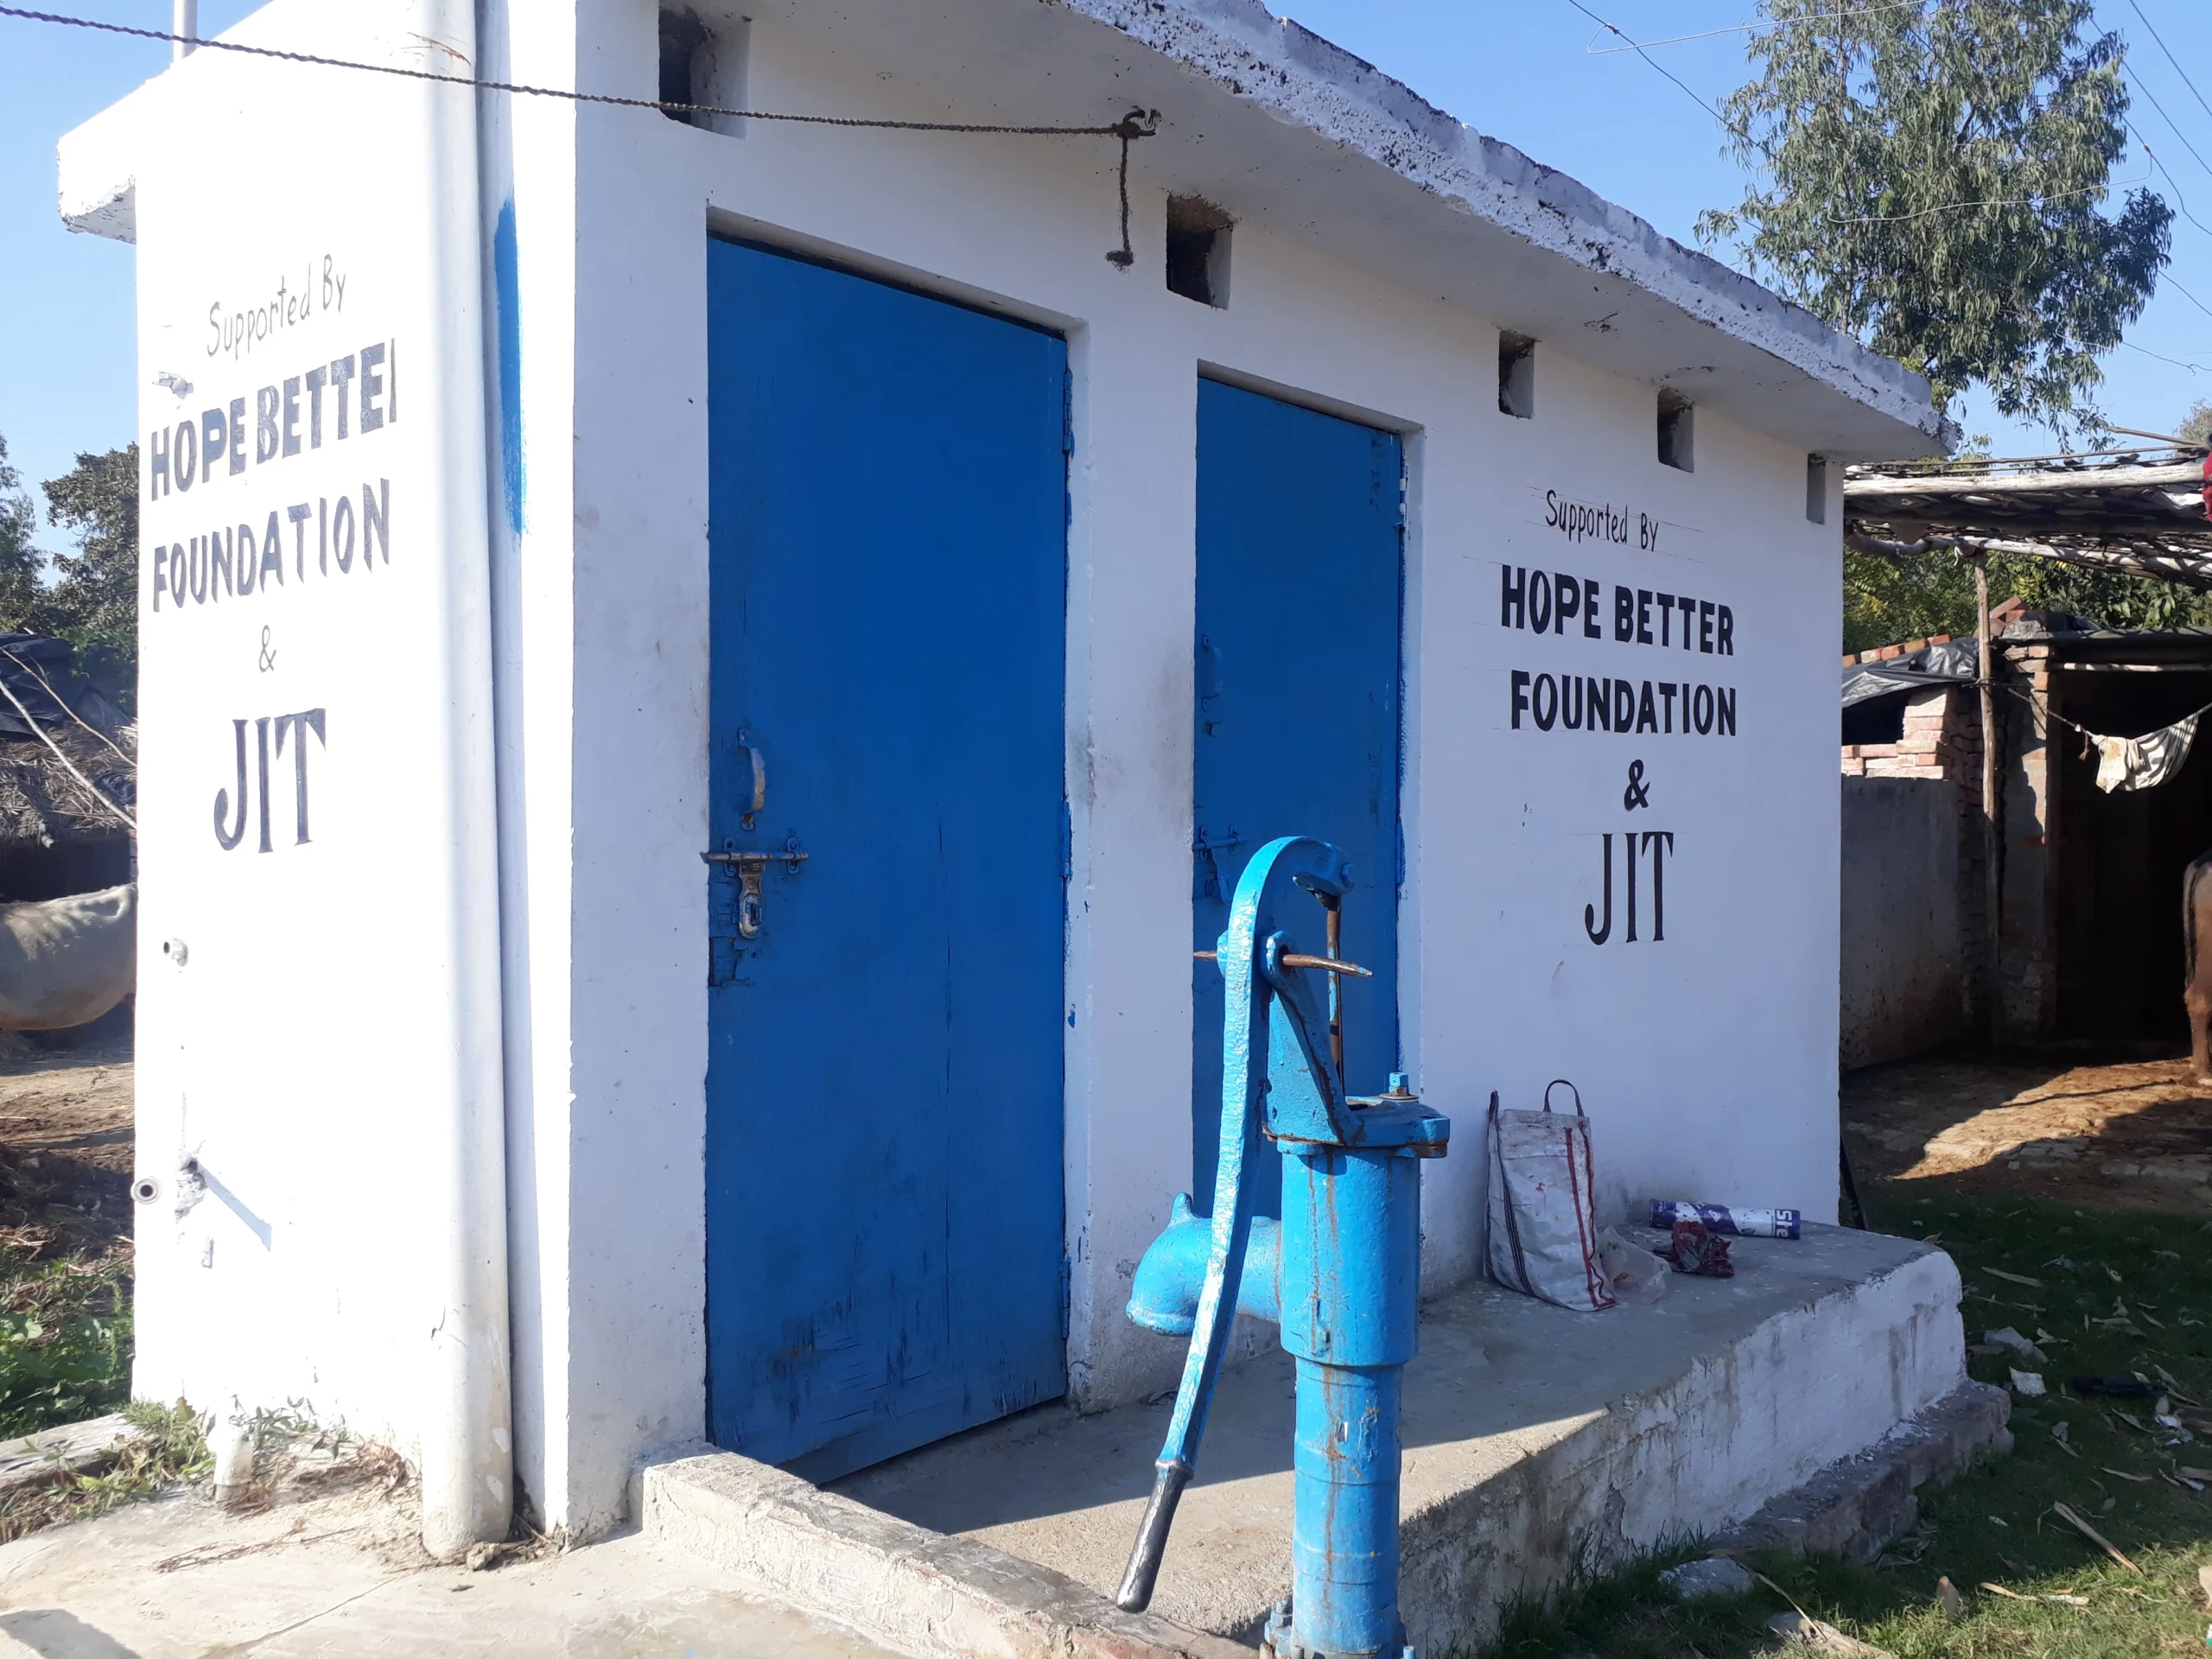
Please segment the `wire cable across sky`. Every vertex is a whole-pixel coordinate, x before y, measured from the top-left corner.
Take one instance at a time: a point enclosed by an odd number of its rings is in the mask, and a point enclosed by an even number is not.
[[[578,103],[650,110],[673,115],[694,115],[840,128],[961,134],[1052,137],[1109,137],[1125,140],[1154,136],[1145,111],[1134,112],[1112,124],[1001,124],[838,116],[734,109],[483,79],[401,66],[340,59],[0,4],[0,16],[302,65],[375,73],[518,95],[550,98]]]
[[[2130,0],[2130,5],[2191,93],[2208,115],[2212,115],[2212,103],[2208,103],[2203,94],[2197,87],[2181,61],[2166,44],[2137,0]]]

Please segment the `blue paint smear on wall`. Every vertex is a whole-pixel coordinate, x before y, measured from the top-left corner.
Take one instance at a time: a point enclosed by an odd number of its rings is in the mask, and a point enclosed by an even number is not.
[[[498,314],[498,383],[503,494],[511,531],[519,535],[524,528],[524,469],[520,393],[519,308],[514,201],[511,196],[501,204],[493,239],[493,270]]]

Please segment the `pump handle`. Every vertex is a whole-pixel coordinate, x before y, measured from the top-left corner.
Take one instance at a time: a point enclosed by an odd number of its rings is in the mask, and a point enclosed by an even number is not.
[[[1141,1520],[1135,1544],[1116,1597],[1116,1605],[1125,1611],[1142,1611],[1148,1606],[1179,1498],[1193,1471],[1188,1465],[1177,1462],[1164,1462],[1158,1465],[1155,1483]]]
[[[1329,958],[1299,958],[1287,930],[1294,893],[1300,890],[1325,902],[1340,899],[1351,885],[1347,863],[1337,848],[1310,837],[1285,837],[1261,848],[1239,879],[1217,957],[1224,982],[1222,1109],[1210,1253],[1182,1379],[1151,1495],[1116,1602],[1125,1611],[1142,1611],[1148,1605],[1179,1497],[1192,1476],[1214,1387],[1233,1327],[1253,1214],[1251,1159],[1260,1153],[1263,1113],[1295,1109],[1306,1140],[1330,1139],[1322,1127],[1346,1112],[1342,1083],[1327,1052],[1325,1026],[1297,970],[1309,962],[1345,970]]]

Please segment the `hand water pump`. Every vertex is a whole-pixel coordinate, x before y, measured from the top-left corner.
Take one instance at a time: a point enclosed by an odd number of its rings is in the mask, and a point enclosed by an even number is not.
[[[1275,1322],[1297,1368],[1292,1597],[1270,1620],[1266,1641],[1278,1659],[1411,1659],[1398,1610],[1401,1379],[1416,1347],[1421,1159],[1445,1155],[1450,1122],[1422,1107],[1395,1073],[1389,1094],[1357,1101],[1344,1095],[1337,997],[1340,975],[1365,972],[1336,958],[1338,908],[1351,884],[1344,856],[1326,842],[1294,836],[1268,843],[1243,872],[1216,957],[1226,990],[1219,1160],[1211,1217],[1193,1217],[1185,1195],[1139,1266],[1128,1312],[1138,1325],[1192,1341],[1152,1495],[1116,1601],[1128,1611],[1148,1605],[1175,1510],[1194,1469],[1214,1388],[1237,1311]],[[1265,1139],[1282,1159],[1282,1218],[1254,1217],[1251,1185]],[[1301,954],[1291,929],[1315,919],[1301,895],[1320,901],[1330,954]],[[1315,974],[1329,976],[1328,1020],[1315,996]]]

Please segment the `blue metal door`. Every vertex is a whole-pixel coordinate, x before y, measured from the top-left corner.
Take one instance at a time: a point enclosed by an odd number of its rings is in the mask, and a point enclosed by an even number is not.
[[[825,1479],[1065,1393],[1062,1081],[1065,346],[1056,336],[847,274],[718,240],[710,244],[711,863],[706,1225],[710,1432],[717,1445]]]
[[[1346,1084],[1354,1094],[1381,1093],[1397,1063],[1396,899],[1399,838],[1402,454],[1398,436],[1216,382],[1200,381],[1198,400],[1193,946],[1211,950],[1246,861],[1273,837],[1297,834],[1331,842],[1349,857],[1355,887],[1344,904],[1342,948],[1347,959],[1374,969],[1373,980],[1345,980],[1343,998]],[[1223,983],[1213,963],[1195,964],[1192,1067],[1193,1198],[1211,1204],[1221,1117]],[[1279,1160],[1261,1159],[1260,1212],[1279,1214]]]

